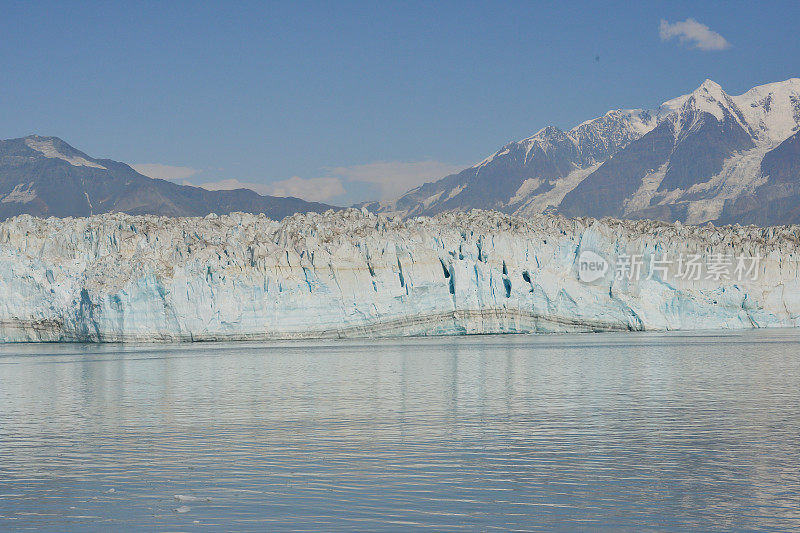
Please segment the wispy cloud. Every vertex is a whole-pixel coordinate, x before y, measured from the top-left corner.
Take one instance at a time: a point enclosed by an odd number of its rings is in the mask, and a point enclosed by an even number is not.
[[[343,179],[349,182],[359,182],[375,184],[379,187],[381,194],[381,199],[392,198],[400,195],[426,182],[434,181],[463,169],[467,165],[457,165],[431,160],[414,162],[386,161],[343,167],[337,167],[328,169],[329,174]]]
[[[295,197],[310,201],[322,202],[345,193],[342,182],[339,178],[331,177],[305,179],[298,177],[293,177],[288,179],[270,183],[258,183],[244,182],[234,179],[228,179],[219,181],[195,184],[186,181],[182,182],[187,185],[192,185],[204,188],[208,190],[220,190],[249,189],[263,195],[267,195],[283,197]]]
[[[134,164],[130,166],[139,173],[152,178],[162,179],[175,181],[185,179],[199,172],[198,170],[189,167],[173,166],[156,163],[148,163],[146,164]]]
[[[708,26],[690,18],[684,21],[671,23],[662,19],[660,22],[660,36],[662,41],[666,41],[677,37],[680,43],[684,44],[692,48],[704,51],[718,51],[730,48],[730,43],[720,34],[711,30]]]
[[[344,195],[359,197],[363,199],[384,199],[396,197],[426,182],[435,181],[443,177],[461,170],[468,165],[457,165],[431,160],[413,162],[385,161],[364,164],[323,169],[325,174],[321,177],[305,178],[297,176],[282,180],[266,183],[243,182],[236,179],[230,179],[201,183],[186,179],[200,171],[186,167],[176,167],[158,164],[132,165],[137,171],[148,176],[171,180],[182,184],[200,187],[210,190],[230,190],[242,188],[250,189],[260,194],[284,197],[290,196],[312,201],[325,202]],[[363,189],[359,192],[353,190],[359,188]],[[364,198],[368,193],[371,198]]]
[[[295,176],[288,179],[271,183],[270,195],[284,197],[291,196],[300,198],[311,201],[325,201],[345,193],[345,190],[341,180],[337,177],[303,178]]]

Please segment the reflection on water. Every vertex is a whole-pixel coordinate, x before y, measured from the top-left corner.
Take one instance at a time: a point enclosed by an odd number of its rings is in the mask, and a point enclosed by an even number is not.
[[[437,529],[667,529],[800,528],[800,333],[791,331],[726,334],[612,334],[548,336],[508,336],[347,342],[154,346],[23,345],[0,347],[0,529],[37,528],[52,530],[134,527],[153,529]]]

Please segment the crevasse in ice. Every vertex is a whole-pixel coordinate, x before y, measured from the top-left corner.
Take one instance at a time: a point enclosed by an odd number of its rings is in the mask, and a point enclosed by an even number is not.
[[[162,341],[623,330],[705,329],[800,326],[799,228],[684,226],[645,221],[574,219],[545,215],[522,219],[494,212],[474,211],[401,221],[354,210],[291,216],[279,222],[251,214],[170,219],[161,217],[108,214],[88,218],[38,219],[25,215],[0,223],[0,341]],[[705,270],[699,279],[679,275],[685,266],[677,258],[692,256],[707,266],[716,257],[760,257],[756,268],[745,277],[716,279]],[[609,263],[608,273],[591,284],[580,276],[580,260],[588,250]],[[641,261],[641,276],[620,275],[619,266],[631,256]],[[655,260],[668,265],[666,271],[651,268]]]

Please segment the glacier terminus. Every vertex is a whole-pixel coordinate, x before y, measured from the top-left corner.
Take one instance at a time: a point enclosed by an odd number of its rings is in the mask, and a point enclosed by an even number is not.
[[[456,212],[403,220],[353,209],[336,212],[297,214],[278,221],[252,214],[179,218],[106,214],[84,218],[40,219],[25,214],[0,223],[0,338],[4,342],[50,341],[117,342],[239,340],[389,336],[784,327],[800,326],[800,280],[798,269],[798,227],[687,226],[660,222],[578,218],[544,214],[525,218],[487,211]],[[759,257],[742,279],[707,275],[680,278],[681,263],[660,264],[663,257],[694,257],[707,267],[715,257]],[[631,257],[638,258],[641,276],[615,275],[614,264]],[[610,264],[599,276],[581,276],[580,257]]]

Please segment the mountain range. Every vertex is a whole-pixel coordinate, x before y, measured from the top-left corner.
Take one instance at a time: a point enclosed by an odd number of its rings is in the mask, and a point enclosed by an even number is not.
[[[22,138],[0,141],[0,220],[25,213],[41,217],[85,216],[110,212],[172,216],[204,216],[211,213],[224,214],[236,211],[265,214],[271,218],[278,219],[297,212],[323,212],[333,206],[291,198],[264,196],[247,189],[213,191],[144,176],[126,164],[111,160],[93,158],[55,137],[30,136]]]
[[[654,109],[618,109],[565,131],[551,125],[523,140],[510,143],[476,165],[414,189],[393,200],[358,204],[374,212],[408,217],[479,208],[523,216],[547,212],[576,216],[661,220],[666,222],[771,225],[800,223],[800,78],[762,85],[737,96],[728,95],[719,84],[707,79],[693,92],[668,101]],[[321,212],[335,207],[294,198],[265,197],[247,189],[213,191],[144,176],[126,164],[106,159],[95,159],[55,137],[30,136],[0,142],[0,220],[24,213],[40,216],[83,216],[108,212],[178,216],[199,216],[239,211],[264,214],[276,220],[297,212]]]
[[[630,219],[648,219],[695,224],[710,222],[766,225],[800,223],[800,79],[796,78],[760,86],[738,96],[730,96],[716,83],[708,79],[693,92],[665,102],[656,109],[614,110],[566,131],[550,125],[528,138],[507,144],[491,156],[471,168],[413,189],[395,200],[363,204],[370,210],[407,217],[474,208],[491,209],[522,216],[553,211],[569,216],[614,217]]]

